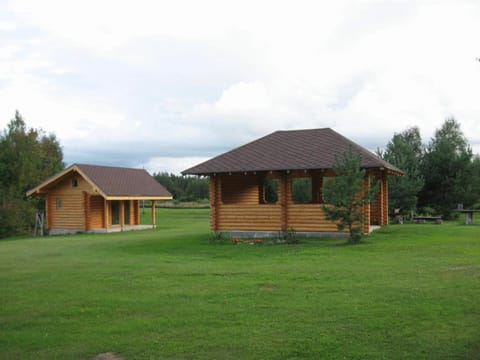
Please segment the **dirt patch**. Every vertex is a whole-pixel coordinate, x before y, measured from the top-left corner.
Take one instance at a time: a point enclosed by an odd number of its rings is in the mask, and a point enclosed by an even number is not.
[[[95,356],[92,360],[122,360],[122,358],[112,353],[108,352],[106,353],[102,353]]]

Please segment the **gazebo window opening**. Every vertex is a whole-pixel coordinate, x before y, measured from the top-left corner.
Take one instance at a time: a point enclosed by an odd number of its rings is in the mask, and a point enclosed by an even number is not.
[[[296,177],[291,179],[292,193],[292,201],[295,203],[313,203],[312,178],[310,177]]]
[[[261,203],[266,204],[274,204],[278,201],[279,185],[279,179],[275,178],[266,178],[263,183],[263,189],[262,193],[263,197]]]

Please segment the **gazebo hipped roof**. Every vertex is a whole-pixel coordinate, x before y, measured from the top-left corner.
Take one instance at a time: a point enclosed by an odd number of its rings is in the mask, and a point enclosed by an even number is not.
[[[360,154],[362,159],[361,166],[366,169],[373,168],[385,169],[389,173],[395,175],[403,175],[402,171],[396,167],[380,158],[371,152],[329,128],[318,129],[283,131],[278,131],[222,154],[186,170],[181,173],[187,175],[207,175],[219,173],[251,172],[297,170],[310,170],[331,169],[335,162],[336,158],[341,158],[349,149],[351,145],[354,154]]]

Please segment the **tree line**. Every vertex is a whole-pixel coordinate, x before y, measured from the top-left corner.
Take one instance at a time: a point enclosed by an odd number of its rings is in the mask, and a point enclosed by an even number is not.
[[[440,128],[436,130],[434,135],[428,144],[424,145],[418,127],[411,127],[400,133],[394,134],[384,150],[377,150],[377,154],[385,160],[404,171],[404,177],[389,177],[389,210],[400,209],[402,214],[407,215],[414,213],[421,213],[425,215],[441,215],[446,219],[451,218],[456,214],[454,210],[460,203],[465,208],[480,208],[480,158],[478,154],[474,155],[470,146],[462,131],[459,123],[453,118],[447,118]]]
[[[47,178],[64,169],[63,153],[59,142],[54,134],[48,134],[41,129],[28,128],[20,113],[16,111],[15,116],[8,124],[6,129],[0,135],[0,238],[28,231],[33,227],[36,210],[44,207],[44,203],[36,198],[26,198],[26,191],[38,185]]]
[[[174,199],[182,202],[199,201],[209,199],[209,178],[199,178],[195,176],[181,176],[166,172],[161,172],[159,173],[154,173],[153,177],[166,188],[172,194]]]

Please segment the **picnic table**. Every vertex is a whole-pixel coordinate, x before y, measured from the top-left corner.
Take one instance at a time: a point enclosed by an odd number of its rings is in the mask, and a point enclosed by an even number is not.
[[[466,214],[465,215],[465,225],[469,225],[473,223],[473,214],[476,212],[480,212],[480,209],[455,209],[455,211]]]
[[[437,224],[441,224],[443,223],[442,218],[441,216],[416,216],[412,218],[413,221],[417,223],[425,223],[428,221],[432,221],[436,223]]]

